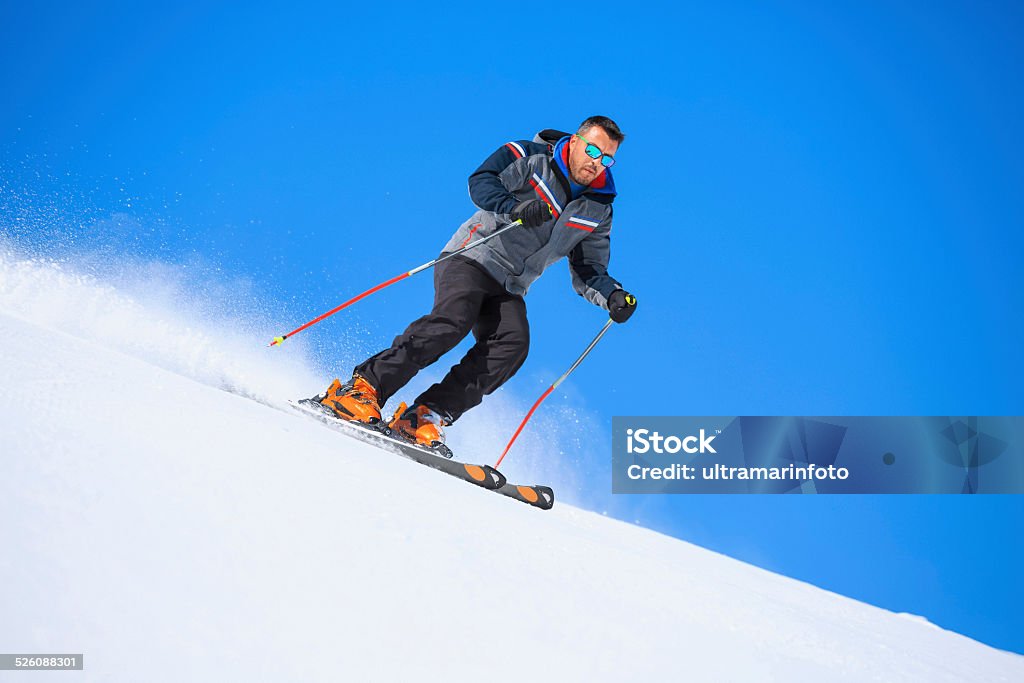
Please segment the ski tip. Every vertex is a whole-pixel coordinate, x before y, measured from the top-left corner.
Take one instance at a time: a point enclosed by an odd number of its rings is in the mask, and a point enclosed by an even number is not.
[[[554,503],[554,492],[550,487],[539,485],[530,486],[520,485],[516,487],[516,491],[521,500],[535,507],[546,510],[551,509]]]
[[[536,503],[530,503],[535,506],[545,510],[551,509],[554,504],[554,494],[553,489],[547,486],[539,485],[534,485],[533,490],[537,492],[539,499]]]

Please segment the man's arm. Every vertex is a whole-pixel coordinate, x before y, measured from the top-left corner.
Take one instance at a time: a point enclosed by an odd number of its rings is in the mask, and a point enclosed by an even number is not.
[[[570,252],[568,259],[573,286],[578,293],[592,303],[608,310],[608,299],[615,290],[623,288],[621,284],[607,273],[607,269],[610,258],[610,246],[611,214]]]
[[[525,169],[521,170],[515,162],[533,152],[534,143],[521,141],[504,144],[486,159],[483,163],[469,178],[469,192],[472,200],[477,207],[487,211],[503,214],[511,213],[518,201],[513,192],[525,179]]]

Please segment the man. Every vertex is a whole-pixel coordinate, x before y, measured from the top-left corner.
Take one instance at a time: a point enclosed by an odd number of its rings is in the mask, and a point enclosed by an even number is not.
[[[351,380],[343,385],[337,378],[318,400],[342,419],[375,422],[381,419],[381,407],[420,370],[433,363],[472,332],[477,342],[440,382],[428,388],[408,407],[402,402],[389,424],[393,431],[409,440],[430,446],[443,441],[443,429],[512,377],[525,361],[529,346],[529,331],[524,298],[530,285],[551,264],[567,256],[575,290],[595,305],[607,309],[615,322],[625,322],[635,310],[636,302],[607,271],[615,187],[610,169],[624,136],[611,118],[596,115],[585,120],[573,135],[553,130],[542,131],[531,141],[509,142],[498,149],[469,177],[469,192],[479,210],[456,231],[441,254],[451,253],[518,220],[522,225],[436,265],[434,275],[435,297],[432,312],[412,323],[388,348],[355,367]]]

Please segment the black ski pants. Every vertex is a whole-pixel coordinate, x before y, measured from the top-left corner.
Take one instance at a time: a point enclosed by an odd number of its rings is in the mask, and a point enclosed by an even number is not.
[[[524,298],[511,294],[479,265],[461,255],[450,258],[434,267],[435,298],[431,312],[415,321],[384,350],[363,362],[354,369],[377,389],[381,406],[422,369],[432,364],[472,332],[476,343],[442,380],[425,390],[415,401],[428,407],[451,423],[514,375],[526,359],[529,347],[529,330]]]

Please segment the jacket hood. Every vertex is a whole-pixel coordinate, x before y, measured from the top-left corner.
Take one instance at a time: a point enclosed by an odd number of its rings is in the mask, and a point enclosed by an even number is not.
[[[546,144],[552,149],[559,140],[571,134],[555,129],[546,129],[537,133],[532,142]]]

